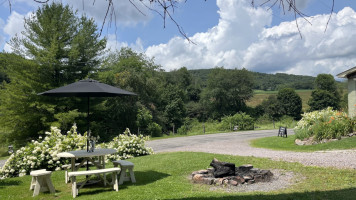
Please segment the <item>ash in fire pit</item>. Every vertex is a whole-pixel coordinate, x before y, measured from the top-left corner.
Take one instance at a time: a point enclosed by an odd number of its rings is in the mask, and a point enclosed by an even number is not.
[[[269,170],[262,170],[255,168],[251,165],[243,165],[236,168],[234,163],[221,162],[214,158],[210,165],[214,168],[209,168],[205,170],[196,171],[192,173],[192,179],[194,183],[202,183],[212,185],[229,185],[236,186],[240,184],[252,184],[258,182],[267,182],[271,180],[274,174]]]

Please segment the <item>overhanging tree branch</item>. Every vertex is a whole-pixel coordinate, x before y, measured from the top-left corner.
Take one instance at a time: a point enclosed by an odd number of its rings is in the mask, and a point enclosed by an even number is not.
[[[175,9],[180,2],[181,1],[175,0],[135,0],[138,1],[151,11],[156,13],[163,18],[163,27],[166,28],[166,22],[167,18],[175,24],[180,34],[186,39],[190,42],[193,43],[184,31],[182,26],[177,22],[173,16]],[[308,16],[299,10],[296,5],[296,0],[262,0],[259,6],[264,6],[270,4],[268,9],[272,9],[274,7],[278,4],[278,8],[282,10],[285,15],[286,10],[293,13],[295,18],[296,24],[300,37],[302,38],[302,35],[299,26],[298,22],[297,17],[301,17],[310,24],[312,23],[307,19]],[[100,35],[104,27],[107,22],[107,18],[110,17],[108,24],[111,24],[112,19],[115,15],[114,4],[114,0],[106,0],[108,3],[103,22],[100,31]],[[332,5],[330,13],[329,18],[326,25],[325,30],[326,31],[332,16],[334,9],[335,0],[332,0]],[[137,2],[134,0],[128,0],[142,15],[146,16],[146,14],[137,6]],[[32,0],[35,2],[43,4],[49,2],[49,0]],[[11,0],[8,0],[9,7],[11,13]],[[255,6],[255,0],[250,0],[253,7]],[[155,5],[159,8],[151,8],[148,4],[155,6]],[[95,4],[97,0],[93,0],[93,4]],[[185,3],[189,0],[185,0],[184,3]],[[116,0],[121,1],[123,0]]]

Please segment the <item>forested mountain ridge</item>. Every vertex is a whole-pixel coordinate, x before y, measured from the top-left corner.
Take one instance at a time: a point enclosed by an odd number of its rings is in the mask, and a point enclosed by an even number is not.
[[[297,89],[314,89],[314,85],[315,77],[309,76],[289,74],[281,73],[271,74],[256,72],[251,72],[254,79],[254,85],[253,89],[258,90],[277,90],[280,88],[285,88],[285,87]],[[203,87],[205,87],[208,76],[212,69],[199,69],[197,70],[188,70],[189,72],[195,80],[197,82]]]

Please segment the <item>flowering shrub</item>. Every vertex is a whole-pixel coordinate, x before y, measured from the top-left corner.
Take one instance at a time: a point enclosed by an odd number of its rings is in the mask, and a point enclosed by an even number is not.
[[[329,107],[325,109],[320,111],[315,111],[303,114],[303,118],[298,122],[295,128],[296,137],[299,139],[307,138],[313,136],[318,140],[327,139],[335,139],[335,138],[339,139],[347,134],[352,131],[352,120],[348,117],[346,113],[338,111],[333,110]]]
[[[60,152],[84,149],[86,144],[86,136],[77,133],[77,129],[76,125],[73,125],[70,131],[67,132],[67,135],[62,135],[60,130],[56,127],[51,127],[51,132],[46,132],[45,138],[40,137],[37,141],[31,140],[33,141],[26,146],[21,148],[11,155],[4,165],[0,170],[0,177],[3,178],[18,176],[22,176],[28,174],[30,171],[43,168],[51,170],[61,170],[61,166],[65,163],[69,161],[65,159],[61,159],[56,155]]]
[[[69,159],[61,158],[61,159],[56,155],[61,152],[85,149],[87,139],[86,134],[82,135],[77,133],[77,128],[74,124],[70,131],[67,132],[67,135],[62,135],[60,130],[55,127],[51,127],[51,132],[46,132],[46,137],[42,139],[40,136],[37,141],[33,141],[26,146],[21,148],[11,155],[2,168],[0,168],[0,179],[5,178],[19,176],[23,176],[30,173],[30,171],[38,169],[61,170],[61,166],[64,164],[69,163]],[[98,147],[105,148],[113,148],[118,151],[117,155],[107,156],[109,160],[125,159],[142,155],[146,155],[153,154],[153,149],[144,147],[144,141],[149,138],[141,135],[137,136],[130,133],[128,128],[124,133],[115,138],[107,144],[99,144]],[[90,138],[95,140],[98,138]]]
[[[107,159],[111,161],[116,160],[121,160],[139,156],[153,154],[153,152],[152,148],[146,147],[145,146],[145,141],[149,139],[149,137],[148,136],[138,135],[131,134],[129,129],[127,128],[124,133],[116,137],[110,142],[106,144],[100,144],[99,146],[103,148],[113,148],[117,150],[117,154],[107,155]]]

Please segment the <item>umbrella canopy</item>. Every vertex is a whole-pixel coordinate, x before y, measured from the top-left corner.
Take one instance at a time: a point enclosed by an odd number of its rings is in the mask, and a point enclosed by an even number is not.
[[[40,93],[38,95],[52,96],[57,97],[109,97],[125,95],[136,95],[136,94],[119,88],[108,85],[92,79],[87,79],[85,80],[81,80],[77,82],[61,87]]]
[[[119,96],[136,95],[136,94],[119,88],[108,85],[92,79],[88,79],[84,80],[81,80],[77,82],[61,87],[40,93],[38,95],[50,96],[57,97],[87,97],[88,108],[87,113],[88,130],[87,135],[89,140],[90,135],[90,122],[89,118],[90,104],[90,97],[110,97]],[[89,141],[87,139],[87,150],[88,152]]]

